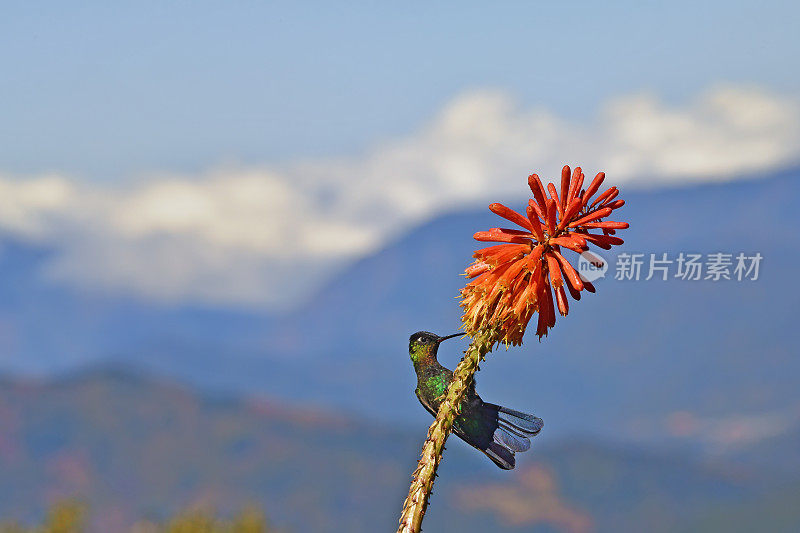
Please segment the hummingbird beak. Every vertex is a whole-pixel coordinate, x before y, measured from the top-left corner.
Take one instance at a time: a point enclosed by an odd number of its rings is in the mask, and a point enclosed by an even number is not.
[[[439,342],[452,338],[465,335],[467,333],[461,332],[442,337],[439,338]]]

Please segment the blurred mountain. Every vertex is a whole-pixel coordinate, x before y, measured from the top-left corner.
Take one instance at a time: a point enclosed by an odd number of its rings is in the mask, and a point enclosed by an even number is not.
[[[264,509],[274,523],[291,531],[373,531],[393,528],[424,436],[424,427],[411,431],[360,421],[323,411],[291,407],[281,403],[199,394],[187,387],[137,374],[105,368],[53,381],[5,379],[0,385],[0,520],[32,521],[39,517],[48,504],[68,496],[88,502],[96,531],[118,532],[139,519],[157,520],[180,509],[197,505],[213,506],[223,515],[250,502]],[[537,440],[532,451],[520,456],[517,471],[503,472],[459,440],[450,440],[425,526],[432,531],[642,531],[698,530],[694,524],[721,524],[719,528],[703,527],[703,531],[727,531],[725,509],[772,509],[764,524],[799,527],[795,501],[787,498],[796,489],[769,470],[732,464],[702,464],[675,454],[663,454],[575,439],[542,445]]]
[[[478,377],[481,395],[493,401],[534,412],[545,419],[550,437],[586,432],[608,438],[662,445],[691,445],[707,453],[727,452],[795,426],[800,416],[800,395],[797,388],[800,295],[793,282],[799,250],[797,201],[800,197],[800,168],[770,176],[695,187],[622,192],[628,204],[618,213],[633,226],[622,233],[627,243],[617,251],[645,254],[642,278],[646,278],[649,254],[708,253],[763,254],[759,280],[613,280],[613,271],[597,282],[598,294],[585,296],[540,344],[531,335],[523,348],[491,354]],[[414,378],[406,353],[408,334],[421,329],[450,333],[459,327],[458,290],[465,280],[460,275],[475,246],[470,234],[502,223],[495,215],[483,210],[446,214],[419,227],[352,265],[305,305],[280,317],[252,311],[156,305],[132,299],[69,289],[47,280],[46,260],[53,252],[6,240],[0,256],[0,369],[50,376],[97,361],[127,362],[210,390],[262,394],[359,413],[379,420],[428,421],[413,396]],[[453,340],[442,349],[443,361],[454,366],[465,342]],[[505,199],[512,208],[522,199]],[[603,254],[613,265],[616,253]]]
[[[627,243],[619,248],[626,253],[667,254],[674,259],[678,253],[760,253],[764,256],[758,281],[692,281],[677,279],[645,281],[647,263],[639,281],[598,280],[598,294],[586,295],[540,344],[531,336],[523,348],[491,354],[478,379],[484,395],[535,412],[549,421],[548,430],[581,431],[589,429],[608,435],[624,432],[640,438],[663,438],[668,415],[683,411],[708,416],[766,414],[792,407],[794,418],[800,413],[800,400],[795,377],[800,369],[797,349],[800,333],[795,324],[800,308],[800,293],[794,284],[800,237],[793,229],[800,221],[795,205],[800,198],[800,170],[769,178],[693,188],[624,193],[627,203],[618,216],[631,222],[632,228],[621,233]],[[503,224],[499,218],[487,211],[483,213],[463,213],[440,217],[353,267],[302,311],[284,322],[280,329],[288,351],[290,340],[298,345],[296,354],[316,354],[328,381],[341,380],[341,390],[363,393],[357,383],[377,383],[372,402],[354,397],[349,404],[383,405],[413,389],[413,375],[402,353],[409,333],[421,329],[449,333],[458,327],[459,310],[453,298],[464,280],[455,274],[464,268],[476,244],[471,239],[471,231]],[[442,348],[449,363],[455,364],[461,343]],[[616,254],[602,254],[613,263]]]

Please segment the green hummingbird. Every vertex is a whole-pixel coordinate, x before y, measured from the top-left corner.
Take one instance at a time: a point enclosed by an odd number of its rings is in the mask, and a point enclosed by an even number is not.
[[[486,454],[496,465],[503,469],[509,470],[515,468],[515,452],[524,452],[530,448],[530,438],[538,434],[543,426],[543,421],[538,417],[493,404],[484,402],[476,392],[474,379],[461,400],[460,414],[456,416],[453,426],[453,432],[464,441]],[[421,404],[435,417],[454,373],[440,364],[437,358],[437,354],[440,343],[444,340],[463,335],[459,333],[442,337],[426,331],[420,331],[411,335],[409,343],[409,352],[417,377],[417,386],[415,392]]]

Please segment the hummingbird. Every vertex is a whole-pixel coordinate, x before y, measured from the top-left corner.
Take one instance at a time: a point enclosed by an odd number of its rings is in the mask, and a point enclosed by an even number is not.
[[[453,432],[470,445],[483,452],[501,469],[509,470],[515,468],[515,452],[524,452],[530,448],[530,437],[536,436],[543,427],[543,420],[535,416],[483,401],[475,390],[474,379],[461,399],[460,412],[454,420]],[[417,377],[416,396],[425,409],[435,417],[454,373],[440,364],[437,358],[438,347],[442,341],[465,334],[459,333],[442,337],[428,331],[420,331],[410,335],[409,352]]]

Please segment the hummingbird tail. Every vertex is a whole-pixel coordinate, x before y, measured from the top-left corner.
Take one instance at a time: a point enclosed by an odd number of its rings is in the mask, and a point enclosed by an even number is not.
[[[515,465],[515,458],[514,453],[505,447],[493,441],[486,449],[482,450],[500,469],[509,470],[514,469]]]
[[[535,436],[540,432],[543,426],[543,420],[531,414],[524,413],[501,406],[497,406],[498,410],[498,420],[503,423],[513,428],[515,431],[523,433],[527,436]]]
[[[492,435],[492,441],[484,451],[501,469],[513,469],[515,465],[514,453],[527,451],[530,447],[530,438],[536,436],[541,430],[544,422],[538,417],[493,404],[484,403],[484,408],[489,410],[496,418],[496,428]]]

